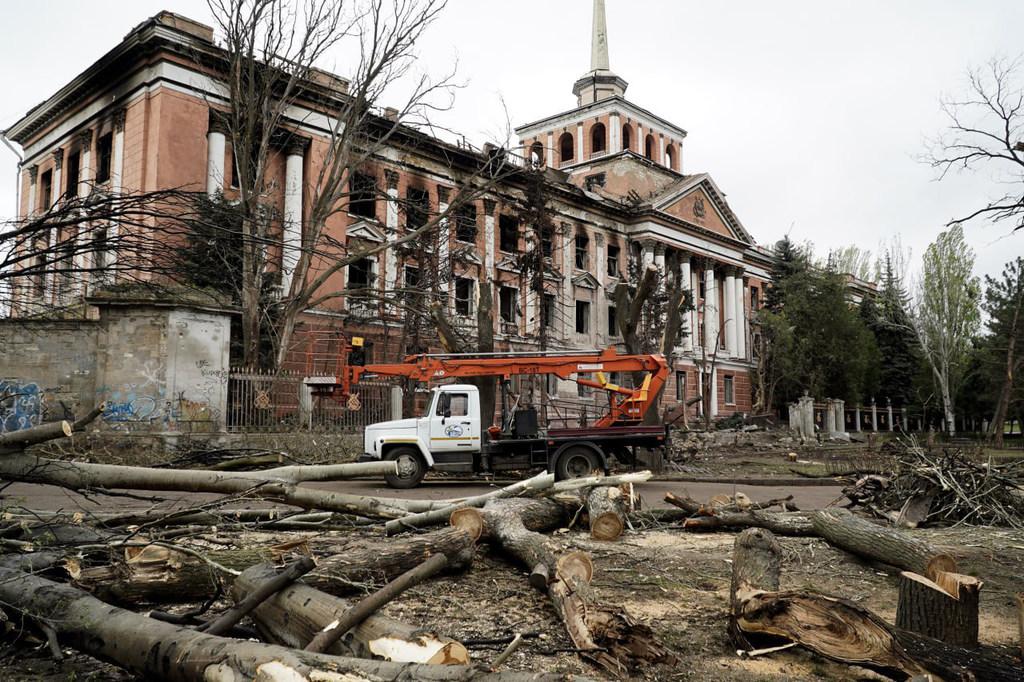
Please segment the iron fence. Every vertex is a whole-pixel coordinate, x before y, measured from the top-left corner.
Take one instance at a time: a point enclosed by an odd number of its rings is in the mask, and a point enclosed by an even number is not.
[[[364,381],[359,384],[355,400],[336,400],[329,397],[315,396],[304,382],[305,376],[296,372],[269,372],[252,368],[233,368],[229,374],[227,427],[228,431],[237,433],[258,432],[358,432],[367,425],[392,419],[391,399],[392,383],[380,381]]]

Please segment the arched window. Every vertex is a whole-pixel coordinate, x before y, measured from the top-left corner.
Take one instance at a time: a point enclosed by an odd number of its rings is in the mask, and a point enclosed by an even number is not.
[[[624,124],[622,130],[622,146],[623,150],[632,151],[632,127],[628,124]]]
[[[645,142],[645,157],[651,160],[655,160],[655,140],[653,135],[647,134]]]
[[[666,148],[666,155],[665,164],[668,168],[672,169],[676,169],[675,157],[676,155],[674,146],[670,144]]]
[[[559,137],[560,162],[563,164],[574,159],[574,139],[572,133],[566,132]]]
[[[544,147],[540,141],[535,141],[531,147],[530,156],[530,160],[533,165],[538,167],[544,165],[545,159]]]
[[[591,154],[594,155],[603,152],[607,149],[606,136],[607,138],[606,128],[603,123],[596,123],[591,129]]]

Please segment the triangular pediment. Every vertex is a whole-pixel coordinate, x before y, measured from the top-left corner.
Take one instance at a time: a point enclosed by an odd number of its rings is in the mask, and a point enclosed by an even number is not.
[[[368,221],[362,220],[348,227],[346,231],[347,238],[352,239],[361,239],[367,241],[378,243],[383,243],[385,240],[385,234],[377,224]]]
[[[572,278],[573,285],[585,288],[595,290],[600,287],[600,283],[595,276],[588,272],[584,272]]]
[[[752,244],[752,239],[726,201],[724,195],[708,174],[703,173],[688,177],[664,191],[661,195],[654,198],[651,203],[654,209],[723,236]]]
[[[496,263],[496,268],[507,272],[518,273],[521,271],[516,260],[512,257],[506,256]]]
[[[453,257],[462,262],[477,265],[482,265],[482,261],[475,247],[470,245],[458,245],[453,251]]]

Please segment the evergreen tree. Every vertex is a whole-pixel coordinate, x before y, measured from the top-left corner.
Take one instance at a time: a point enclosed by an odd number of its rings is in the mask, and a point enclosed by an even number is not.
[[[998,446],[1002,446],[1004,426],[1007,415],[1013,413],[1015,397],[1019,401],[1023,383],[1020,375],[1024,369],[1024,288],[1024,259],[1018,257],[1006,265],[1000,278],[985,277],[986,287],[983,308],[988,316],[988,334],[985,340],[988,351],[985,355],[987,374],[990,385],[989,394],[997,397],[994,403],[993,416],[989,434]]]
[[[879,355],[878,384],[876,397],[881,403],[888,399],[898,406],[906,406],[913,400],[913,384],[921,363],[917,341],[909,316],[909,296],[905,290],[899,277],[895,274],[890,254],[886,254],[883,264],[881,288],[877,303],[868,297],[862,304],[862,318],[874,336]]]

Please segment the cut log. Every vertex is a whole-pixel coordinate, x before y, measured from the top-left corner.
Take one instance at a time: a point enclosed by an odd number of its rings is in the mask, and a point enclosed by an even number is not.
[[[304,649],[307,651],[318,653],[326,651],[353,628],[361,623],[399,595],[441,571],[447,564],[447,558],[442,554],[435,554],[416,567],[408,571],[375,592],[361,600],[320,631]]]
[[[1018,615],[1019,643],[1022,661],[1024,661],[1024,593],[1020,593],[1016,595],[1016,603]]]
[[[812,513],[811,518],[814,532],[834,546],[862,557],[882,562],[932,579],[940,571],[957,573],[956,560],[950,555],[940,551],[924,541],[903,530],[878,525],[854,515],[848,511],[837,509]]]
[[[554,484],[555,478],[553,474],[542,473],[531,478],[503,488],[424,512],[407,515],[388,522],[385,526],[385,532],[389,536],[416,529],[447,523],[452,513],[459,509],[484,506],[489,500],[515,497],[527,493],[551,488]]]
[[[754,643],[738,624],[743,605],[748,598],[754,594],[765,591],[771,592],[779,590],[781,566],[781,548],[771,532],[758,528],[750,528],[740,533],[735,542],[732,567],[733,571],[730,592],[730,618],[728,632],[734,644],[740,649],[747,651],[776,646],[777,642],[759,640]]]
[[[307,573],[315,567],[315,561],[309,557],[304,557],[287,566],[278,574],[260,585],[243,599],[215,620],[209,622],[199,629],[212,635],[219,635],[226,634],[248,614],[262,603],[288,585]],[[319,652],[324,650],[315,650]]]
[[[42,424],[29,428],[0,435],[0,454],[7,454],[18,453],[33,445],[55,439],[72,436],[73,426],[69,421],[56,421]]]
[[[618,539],[624,531],[626,526],[626,494],[620,486],[599,486],[590,489],[586,497],[586,503],[591,535],[594,540],[609,541]]]
[[[976,648],[978,644],[979,622],[979,595],[982,582],[970,576],[940,572],[935,582],[915,573],[904,571],[900,573],[896,621],[896,627],[965,648]]]
[[[675,659],[671,653],[657,642],[649,628],[636,622],[624,610],[599,603],[590,586],[593,570],[592,560],[585,553],[575,552],[560,556],[556,554],[558,548],[553,539],[529,529],[526,519],[535,527],[546,511],[548,517],[561,517],[566,508],[552,501],[505,500],[488,502],[483,509],[467,509],[453,515],[452,523],[483,529],[483,535],[503,552],[531,571],[529,581],[535,588],[546,591],[579,653],[614,674],[625,675],[650,662],[669,662]]]
[[[317,567],[304,578],[305,583],[331,594],[345,594],[386,583],[435,554],[446,555],[451,570],[464,568],[468,565],[475,538],[458,528],[445,528],[432,532],[384,542],[359,541],[337,544],[311,540],[312,547],[319,556]],[[128,606],[138,603],[176,603],[205,600],[215,595],[221,580],[200,558],[153,544],[142,552],[135,551],[121,554],[108,565],[86,568],[74,578],[77,584],[105,601]],[[231,569],[242,570],[259,563],[278,562],[283,558],[268,548],[210,551],[209,558]]]
[[[93,657],[113,662],[146,680],[165,682],[245,682],[277,680],[304,682],[366,678],[383,681],[418,680],[429,682],[444,680],[526,681],[545,680],[567,680],[563,675],[538,676],[532,673],[487,673],[469,666],[440,666],[369,660],[303,652],[272,645],[218,637],[162,622],[106,604],[75,588],[16,571],[0,568],[0,599],[6,607],[36,621],[45,620],[55,629],[61,642]]]
[[[394,661],[439,664],[466,664],[470,660],[466,648],[457,641],[381,615],[371,615],[340,639],[327,648],[328,653],[369,658],[386,658]],[[298,649],[305,647],[315,636],[337,620],[339,615],[351,609],[353,602],[329,595],[302,583],[294,583],[266,601],[254,610],[252,618],[261,634],[271,641]],[[242,600],[263,581],[276,574],[276,570],[270,563],[249,568],[236,579],[231,591],[236,600]]]

